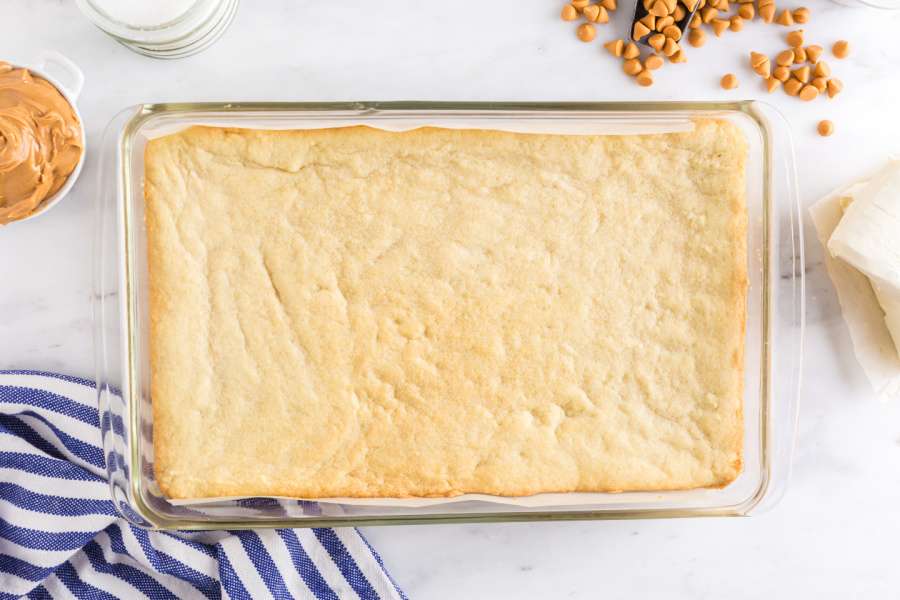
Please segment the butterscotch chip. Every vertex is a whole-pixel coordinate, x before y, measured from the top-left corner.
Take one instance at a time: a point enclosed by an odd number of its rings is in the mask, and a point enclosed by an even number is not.
[[[751,68],[759,75],[765,78],[771,77],[771,63],[769,57],[763,54],[751,52],[750,62],[751,64]]]
[[[771,93],[780,86],[782,82],[778,79],[774,77],[770,77],[765,80],[766,89],[768,93]]]
[[[798,47],[793,49],[794,55],[794,64],[801,64],[807,62],[807,57],[805,49],[802,47]]]
[[[561,18],[565,21],[572,21],[578,18],[578,12],[576,8],[571,4],[567,4],[562,7]]]
[[[809,66],[804,66],[793,70],[791,73],[792,77],[804,83],[808,82],[810,78],[810,71],[811,71]]]
[[[789,32],[786,36],[786,40],[789,46],[793,48],[797,48],[802,46],[804,42],[804,29],[799,29]]]
[[[831,74],[831,70],[827,63],[823,61],[818,61],[815,65],[813,72],[814,77],[829,77]]]
[[[674,11],[673,15],[675,22],[679,22],[683,20],[686,15],[686,12],[683,6],[679,4]]]
[[[766,5],[760,4],[759,9],[759,14],[762,19],[765,23],[771,23],[774,21],[776,9],[774,4],[768,4]]]
[[[622,56],[624,48],[624,41],[620,39],[605,43],[604,46],[613,56],[620,57]]]
[[[719,19],[718,18],[712,20],[711,24],[713,29],[716,36],[719,37],[727,30],[730,24],[729,20]]]
[[[595,21],[600,12],[600,8],[599,4],[590,4],[583,9],[582,13],[585,18],[589,21]]]
[[[772,76],[782,82],[786,82],[790,77],[790,71],[788,67],[784,66],[780,66],[773,69]]]
[[[571,2],[572,6],[576,8],[579,12],[585,8],[590,2],[590,0],[572,0]]]
[[[704,24],[709,24],[715,19],[718,14],[718,10],[714,7],[710,6],[705,6],[701,11],[701,19]]]
[[[670,57],[676,53],[680,48],[677,42],[676,42],[670,38],[666,38],[666,40],[662,50],[662,52],[665,56]]]
[[[810,85],[806,85],[801,88],[799,95],[800,99],[806,101],[811,101],[815,99],[819,93],[815,86]]]
[[[729,18],[729,30],[736,32],[743,30],[743,19],[739,15],[735,15]]]
[[[601,0],[600,5],[608,11],[615,11],[617,8],[617,0]]]
[[[623,70],[626,74],[631,75],[636,75],[642,71],[643,67],[640,61],[636,58],[632,58],[624,61],[623,64]]]
[[[594,26],[589,23],[583,23],[578,27],[576,32],[579,39],[584,42],[589,42],[595,39],[596,35],[596,30]]]
[[[789,66],[794,64],[794,51],[790,48],[779,53],[776,57],[776,64],[780,66]]]
[[[656,54],[651,54],[645,59],[644,64],[644,69],[649,70],[655,70],[660,68],[665,63],[662,57]]]
[[[642,0],[642,4],[645,10],[649,12],[650,8],[651,8],[653,3],[656,0]]]
[[[829,120],[823,120],[818,123],[817,128],[819,135],[826,137],[832,135],[834,131],[834,127],[833,123]]]
[[[810,45],[805,48],[806,55],[809,62],[814,63],[818,62],[820,57],[824,50],[822,46],[816,45]]]
[[[833,98],[840,93],[843,89],[843,84],[839,79],[835,78],[830,78],[827,82],[826,87],[829,98]]]
[[[680,48],[669,57],[669,61],[672,63],[680,63],[687,62],[687,58],[685,53],[683,49]]]
[[[602,6],[600,6],[598,15],[595,20],[598,23],[604,24],[609,22],[609,15],[607,9]]]
[[[642,23],[650,30],[654,30],[656,27],[656,17],[651,14],[647,14],[639,20]]]
[[[626,59],[634,59],[640,57],[640,51],[637,45],[632,42],[628,42],[625,47],[623,53],[623,57]]]
[[[654,50],[658,52],[662,51],[664,45],[667,38],[662,33],[658,33],[650,36],[648,43]]]
[[[649,11],[652,14],[658,17],[663,17],[668,15],[669,11],[665,3],[661,0],[656,0],[652,5]]]
[[[849,54],[850,50],[850,46],[848,41],[844,40],[840,40],[835,42],[832,48],[832,52],[835,57],[839,59],[845,59]]]
[[[793,19],[796,23],[803,24],[807,23],[809,19],[810,14],[810,10],[805,7],[801,7],[794,10],[792,14]]]
[[[736,76],[732,73],[728,73],[721,78],[720,83],[721,87],[728,90],[738,88],[738,81]]]
[[[784,89],[787,94],[791,96],[797,96],[803,87],[803,83],[798,80],[793,78],[788,78],[784,83]]]
[[[726,13],[730,11],[730,6],[728,0],[720,0],[720,1],[717,7],[721,12],[725,12]]]
[[[688,39],[691,46],[696,47],[702,47],[705,43],[706,39],[705,32],[701,29],[692,29],[689,34]]]
[[[640,22],[635,22],[633,28],[632,39],[637,41],[641,39],[645,36],[650,33],[650,29],[647,28],[644,24]]]
[[[692,29],[697,29],[701,27],[703,23],[702,19],[699,13],[695,13],[692,17],[688,27]]]
[[[755,11],[754,6],[751,2],[741,3],[738,9],[738,13],[742,18],[746,20],[750,20],[754,19],[755,15]]]
[[[677,42],[681,40],[682,32],[680,28],[674,25],[668,25],[663,31],[664,36],[673,40]]]
[[[663,32],[665,28],[674,24],[675,20],[672,15],[668,15],[668,16],[658,19],[656,25],[656,30],[662,32]]]
[[[636,80],[638,84],[644,87],[648,87],[653,84],[653,80],[651,72],[646,70],[641,72],[636,76]]]
[[[687,12],[693,12],[698,3],[698,0],[681,0],[682,4],[686,7]]]
[[[827,89],[827,81],[825,77],[816,77],[811,80],[810,84],[814,86],[818,91],[820,93],[825,93]]]
[[[666,6],[668,13],[668,14],[672,14],[674,11],[677,5],[677,0],[663,0]]]
[[[779,15],[776,19],[776,23],[783,26],[789,26],[794,24],[791,12],[785,8]]]

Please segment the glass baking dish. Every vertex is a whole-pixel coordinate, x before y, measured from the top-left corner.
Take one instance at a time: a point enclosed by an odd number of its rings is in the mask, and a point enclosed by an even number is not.
[[[773,505],[782,496],[788,478],[796,426],[804,318],[804,269],[801,218],[789,126],[775,109],[764,103],[748,101],[727,103],[449,103],[420,102],[147,104],[131,107],[117,115],[108,126],[102,143],[99,194],[96,201],[95,345],[99,403],[111,493],[121,514],[138,525],[165,529],[199,529],[371,525],[392,524],[747,515]],[[659,133],[692,127],[692,120],[701,117],[725,118],[741,127],[748,140],[747,182],[749,283],[745,350],[744,471],[736,481],[722,489],[604,494],[557,494],[513,500],[480,496],[419,503],[382,501],[350,502],[273,498],[225,499],[183,504],[170,502],[158,491],[153,474],[152,392],[149,381],[147,272],[143,204],[143,149],[148,137],[194,124],[223,125],[252,128],[300,128],[331,127],[361,123],[393,130],[425,125],[577,133]]]

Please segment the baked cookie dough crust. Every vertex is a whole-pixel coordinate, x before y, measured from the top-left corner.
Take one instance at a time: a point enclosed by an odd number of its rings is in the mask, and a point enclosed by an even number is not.
[[[195,127],[151,141],[146,148],[145,196],[150,285],[150,337],[156,480],[167,497],[179,499],[225,496],[362,497],[452,496],[469,492],[514,496],[544,492],[665,490],[727,485],[740,473],[743,435],[742,398],[746,276],[745,140],[735,125],[706,119],[688,133],[630,136],[569,136],[426,128],[397,134],[365,127],[302,131],[269,131]]]

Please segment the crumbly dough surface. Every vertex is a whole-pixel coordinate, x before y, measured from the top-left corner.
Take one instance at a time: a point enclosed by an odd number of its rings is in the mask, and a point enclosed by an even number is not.
[[[149,254],[152,393],[156,478],[165,495],[178,499],[241,495],[277,495],[307,498],[441,496],[476,493],[516,496],[543,492],[664,490],[727,485],[741,470],[743,429],[742,402],[746,277],[745,140],[736,126],[707,119],[689,133],[630,136],[566,136],[428,128],[397,134],[364,127],[303,131],[266,131],[196,127],[151,141],[146,150],[146,217]]]

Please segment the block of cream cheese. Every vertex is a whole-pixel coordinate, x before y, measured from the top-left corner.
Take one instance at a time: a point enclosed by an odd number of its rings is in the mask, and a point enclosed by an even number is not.
[[[868,183],[852,196],[848,196],[843,216],[828,241],[828,250],[834,256],[841,259],[867,276],[885,315],[885,321],[896,348],[900,353],[900,160],[893,160]]]

